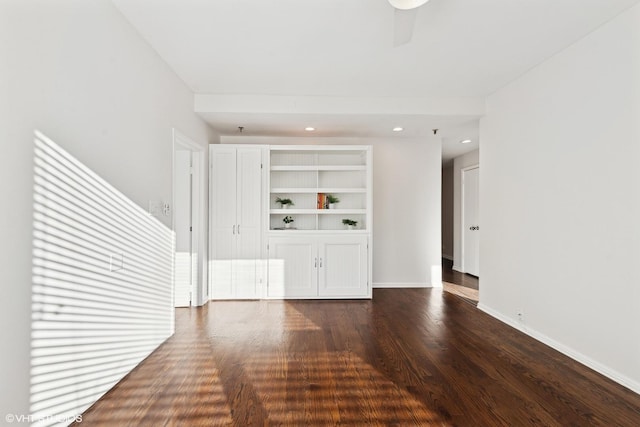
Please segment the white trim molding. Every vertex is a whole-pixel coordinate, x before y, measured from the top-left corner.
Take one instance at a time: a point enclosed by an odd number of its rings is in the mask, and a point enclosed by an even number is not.
[[[514,319],[503,314],[479,302],[478,309],[544,344],[554,349],[576,361],[588,367],[631,390],[636,393],[640,394],[640,383],[631,379],[609,367],[588,357],[581,353],[563,344],[556,341],[542,333],[530,328]]]
[[[434,287],[427,283],[415,283],[407,282],[409,283],[391,282],[380,282],[374,283],[372,285],[373,288],[429,288]]]
[[[192,294],[191,303],[192,306],[201,306],[207,303],[209,298],[208,271],[208,242],[206,238],[208,231],[208,163],[207,156],[208,144],[200,144],[186,135],[176,128],[172,128],[172,161],[171,214],[171,229],[175,231],[175,220],[174,216],[175,204],[175,152],[179,146],[191,152],[193,157],[193,162],[197,162],[197,166],[192,169],[198,172],[197,180],[198,180],[197,201],[199,208],[195,216],[197,221],[193,225],[194,233],[199,233],[198,250],[198,261],[197,265],[198,277],[198,288],[191,289]]]

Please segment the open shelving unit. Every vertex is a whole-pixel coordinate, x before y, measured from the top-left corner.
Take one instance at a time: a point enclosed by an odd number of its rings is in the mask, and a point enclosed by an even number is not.
[[[371,146],[269,146],[269,230],[274,232],[293,233],[297,232],[316,233],[368,233],[371,229],[371,211],[372,207],[371,190],[372,173],[371,166]],[[341,199],[334,210],[319,206],[320,196],[330,194]],[[285,210],[275,201],[278,197],[291,199],[295,204],[291,207]],[[294,219],[295,229],[281,230],[284,225],[282,220],[287,215]],[[359,222],[354,230],[347,230],[341,220],[349,219]]]
[[[371,298],[372,248],[372,152],[371,146],[311,145],[269,146],[269,157],[267,192],[267,224],[268,275],[267,298],[307,298],[311,299],[354,298]],[[277,198],[289,198],[294,204],[285,209],[276,202]],[[341,200],[331,208],[326,205],[327,195],[335,196]],[[283,219],[286,215],[293,218],[293,229],[284,229]],[[343,222],[344,218],[358,222],[354,229],[347,229]]]

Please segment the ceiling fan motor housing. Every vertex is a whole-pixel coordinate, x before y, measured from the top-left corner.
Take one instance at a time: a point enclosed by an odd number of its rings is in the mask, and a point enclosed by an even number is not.
[[[402,10],[408,10],[416,8],[428,2],[430,0],[389,0],[389,2],[394,8]]]

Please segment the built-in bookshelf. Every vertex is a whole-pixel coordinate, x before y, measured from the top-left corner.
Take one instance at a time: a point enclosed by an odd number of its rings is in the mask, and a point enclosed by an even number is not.
[[[282,231],[325,232],[370,232],[372,203],[371,194],[371,146],[269,146],[269,230],[284,230],[283,217],[288,216],[293,219],[292,227]],[[287,208],[276,202],[277,198],[293,200],[293,205]],[[344,218],[357,221],[357,226],[349,230],[343,223]],[[338,198],[338,202],[329,207],[329,195]]]

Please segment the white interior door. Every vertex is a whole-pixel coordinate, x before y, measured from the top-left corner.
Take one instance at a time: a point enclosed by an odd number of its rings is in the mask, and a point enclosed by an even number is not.
[[[463,171],[463,267],[465,272],[479,277],[479,241],[480,237],[479,214],[479,168],[474,168]]]
[[[262,185],[261,172],[262,150],[255,148],[237,148],[236,171],[237,201],[237,219],[236,229],[237,251],[233,264],[234,283],[236,290],[236,298],[243,299],[260,298],[257,276],[258,262],[261,256],[261,239]]]
[[[232,263],[236,255],[236,148],[218,147],[211,151],[210,159],[211,191],[212,197],[210,201],[210,214],[212,218],[210,230],[211,240],[211,298],[216,299],[227,299],[234,298]]]
[[[190,306],[191,302],[192,289],[193,263],[192,258],[198,258],[192,256],[191,225],[192,208],[191,203],[192,199],[191,176],[191,151],[185,150],[180,150],[174,152],[174,208],[175,256],[175,274],[174,303],[175,307]]]

